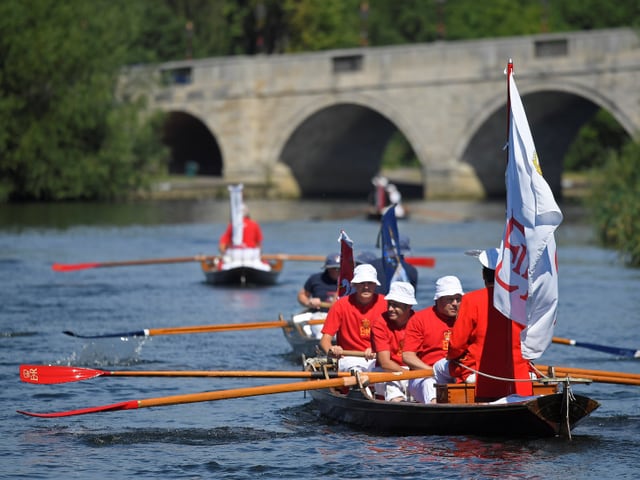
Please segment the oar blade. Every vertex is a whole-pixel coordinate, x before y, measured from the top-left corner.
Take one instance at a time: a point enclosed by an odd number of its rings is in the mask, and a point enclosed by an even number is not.
[[[431,257],[405,257],[404,260],[408,263],[414,266],[424,267],[429,268],[434,268],[436,263],[435,258]]]
[[[97,268],[101,266],[101,263],[92,263],[67,264],[53,263],[52,270],[61,272],[70,271],[74,271],[86,269]]]
[[[61,412],[42,413],[17,410],[17,413],[29,416],[43,418],[53,418],[80,415],[103,412],[134,409],[139,408],[139,402],[136,400],[122,402],[108,405],[78,409]]]
[[[640,358],[640,350],[636,350],[623,347],[602,345],[578,341],[577,340],[559,337],[553,337],[552,340],[553,343],[566,345],[589,349],[626,358]]]
[[[640,358],[640,351],[621,347],[607,346],[589,343],[581,342],[576,342],[575,346],[581,347],[615,355],[620,357],[635,358]]]
[[[55,384],[81,381],[109,374],[105,371],[87,368],[62,366],[46,365],[20,365],[20,378],[23,382],[35,384]]]
[[[134,337],[142,337],[149,336],[149,329],[136,331],[115,333],[96,335],[84,335],[78,334],[72,331],[67,330],[63,331],[64,334],[70,336],[78,338],[87,339],[115,338]]]

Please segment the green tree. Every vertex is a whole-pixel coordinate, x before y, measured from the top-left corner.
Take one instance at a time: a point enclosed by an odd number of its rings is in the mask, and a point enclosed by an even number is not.
[[[360,2],[356,0],[284,0],[283,8],[287,26],[286,33],[286,52],[314,51],[338,48],[347,48],[360,46]]]
[[[640,189],[640,171],[637,166],[640,162],[640,142],[628,142],[620,153],[613,152],[603,166],[592,173],[592,191],[588,202],[599,239],[606,246],[616,249],[623,255],[625,262],[634,267],[640,266],[640,201],[637,193]]]
[[[582,127],[565,156],[564,163],[565,170],[572,171],[584,171],[601,167],[612,153],[620,151],[622,147],[629,139],[628,135],[614,117],[605,110],[601,109],[587,124]]]
[[[158,142],[155,157],[142,159],[135,156],[136,149],[149,152],[149,135],[139,115],[141,105],[127,104],[116,101],[114,95],[120,69],[128,59],[140,27],[140,18],[127,0],[66,1],[40,0],[25,2],[18,0],[4,0],[0,5],[0,151],[0,193],[3,198],[47,200],[109,198],[143,184],[162,151]]]

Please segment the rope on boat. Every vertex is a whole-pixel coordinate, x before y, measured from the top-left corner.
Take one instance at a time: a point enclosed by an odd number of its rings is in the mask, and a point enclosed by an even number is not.
[[[537,379],[532,378],[526,379],[519,379],[502,377],[489,374],[480,371],[454,360],[453,362],[459,366],[474,373],[483,377],[501,381],[510,382],[531,382]]]

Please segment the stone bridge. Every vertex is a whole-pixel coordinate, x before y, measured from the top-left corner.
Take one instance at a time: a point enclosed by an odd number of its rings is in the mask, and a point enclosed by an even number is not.
[[[513,58],[515,79],[523,99],[545,177],[556,194],[561,196],[562,160],[579,129],[600,108],[607,110],[632,137],[640,132],[640,39],[632,29],[613,29],[480,40],[326,51],[317,53],[270,56],[210,58],[131,68],[124,77],[123,92],[129,97],[146,94],[150,108],[169,112],[163,139],[172,150],[170,172],[198,171],[198,175],[220,177],[221,181],[266,184],[280,193],[308,197],[364,197],[371,191],[371,178],[380,171],[383,153],[391,136],[398,131],[406,138],[420,163],[421,196],[425,198],[469,197],[494,197],[504,195],[505,144],[507,132],[505,66]]]

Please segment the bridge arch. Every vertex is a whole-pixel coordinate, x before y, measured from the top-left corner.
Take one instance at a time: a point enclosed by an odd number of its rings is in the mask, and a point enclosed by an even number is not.
[[[197,114],[183,110],[169,110],[167,115],[162,134],[162,141],[170,149],[171,155],[169,163],[169,174],[195,174],[221,177],[223,169],[223,157],[221,149],[215,136],[209,127]]]
[[[577,84],[549,82],[527,84],[524,88],[518,87],[540,159],[542,171],[554,194],[560,198],[562,193],[563,158],[581,127],[601,108],[607,110],[631,135],[632,123],[625,114],[615,107],[616,103],[597,91]],[[456,147],[456,157],[473,170],[487,197],[505,197],[504,173],[508,153],[502,149],[508,139],[506,101],[505,94],[487,100],[468,126],[469,136],[462,138]]]
[[[364,198],[372,189],[371,178],[380,172],[383,154],[392,135],[397,131],[403,134],[420,162],[419,142],[401,114],[372,96],[355,94],[319,98],[304,105],[287,117],[280,128],[276,128],[277,136],[272,144],[275,151],[269,156],[285,166],[295,181],[303,197],[311,198],[329,196]]]

